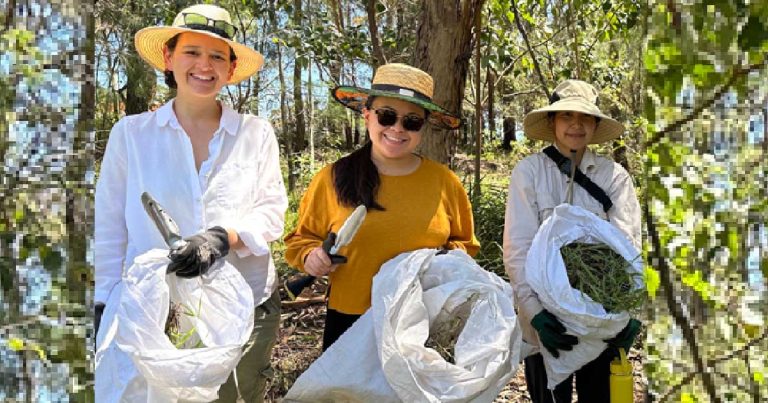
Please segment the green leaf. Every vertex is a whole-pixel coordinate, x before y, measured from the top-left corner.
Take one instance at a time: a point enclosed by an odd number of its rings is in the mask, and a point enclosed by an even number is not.
[[[24,343],[22,339],[18,338],[10,338],[8,342],[8,346],[11,350],[16,351],[21,351],[24,347]]]
[[[653,268],[649,266],[645,266],[643,275],[646,287],[648,294],[651,299],[654,299],[657,291],[660,285],[660,277],[658,271]]]
[[[757,384],[762,385],[765,381],[764,374],[761,372],[754,372],[753,375],[753,379]]]
[[[742,28],[738,37],[738,43],[741,48],[748,51],[761,48],[764,42],[768,41],[768,23],[764,22],[758,15],[751,15],[748,19],[746,24]]]

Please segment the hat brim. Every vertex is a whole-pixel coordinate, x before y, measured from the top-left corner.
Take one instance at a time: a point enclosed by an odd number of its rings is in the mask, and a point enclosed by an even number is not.
[[[258,52],[246,46],[223,37],[211,32],[186,28],[172,27],[148,27],[138,31],[135,35],[134,40],[135,47],[139,55],[154,68],[160,71],[165,71],[166,69],[163,53],[163,48],[166,42],[174,36],[181,33],[188,32],[197,33],[210,36],[225,42],[232,48],[237,58],[237,64],[232,76],[226,84],[234,84],[244,80],[258,72],[264,64],[263,56]]]
[[[594,144],[603,143],[619,137],[625,130],[623,124],[604,114],[593,104],[581,99],[565,99],[535,110],[526,115],[523,123],[525,136],[534,139],[555,142],[554,128],[549,121],[548,115],[550,112],[569,111],[573,111],[591,115],[598,117],[600,121],[589,144]]]
[[[341,104],[359,113],[362,112],[368,98],[372,96],[377,97],[386,97],[400,99],[417,105],[430,112],[427,121],[433,126],[441,129],[452,130],[460,128],[463,122],[460,118],[450,113],[438,105],[432,102],[394,92],[381,90],[369,89],[351,86],[338,86],[332,90],[332,96]]]

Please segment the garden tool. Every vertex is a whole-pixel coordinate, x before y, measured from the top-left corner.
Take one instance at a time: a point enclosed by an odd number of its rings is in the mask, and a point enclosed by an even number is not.
[[[181,236],[179,227],[173,219],[151,195],[147,192],[143,192],[141,196],[141,200],[145,210],[161,234],[164,240],[171,250],[176,250],[180,249],[186,245],[186,241]]]
[[[321,247],[330,258],[333,264],[337,264],[346,263],[346,256],[336,255],[340,248],[350,243],[366,217],[367,210],[365,205],[359,205],[350,215],[345,221],[337,233],[329,232]],[[309,275],[305,275],[291,281],[287,281],[284,285],[290,299],[295,300],[298,295],[307,287],[314,283],[316,277]]]
[[[576,169],[576,164],[575,162],[577,150],[570,149],[570,180],[568,189],[567,194],[567,200],[568,204],[573,204],[573,193],[575,177]]]

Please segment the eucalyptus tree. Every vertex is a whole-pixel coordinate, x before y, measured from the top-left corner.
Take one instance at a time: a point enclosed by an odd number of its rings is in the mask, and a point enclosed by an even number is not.
[[[67,3],[40,1],[12,2],[3,19],[4,28],[0,45],[5,73],[0,78],[0,94],[2,113],[0,165],[0,286],[0,395],[2,401],[68,400],[88,400],[89,373],[85,338],[89,331],[90,318],[86,297],[91,278],[86,256],[88,233],[87,214],[90,124],[89,108],[94,105],[80,101],[88,98],[91,89],[88,85],[92,44],[88,39],[88,21],[80,12],[92,10],[93,2],[81,1]]]
[[[721,1],[700,3],[651,2],[647,51],[644,62],[647,72],[646,116],[652,123],[645,143],[648,166],[645,212],[648,237],[649,287],[656,292],[654,322],[649,326],[648,348],[652,359],[647,367],[650,386],[660,401],[764,401],[768,396],[766,352],[768,348],[766,321],[768,309],[768,238],[765,224],[768,220],[768,165],[767,106],[768,94],[768,4],[761,2]]]

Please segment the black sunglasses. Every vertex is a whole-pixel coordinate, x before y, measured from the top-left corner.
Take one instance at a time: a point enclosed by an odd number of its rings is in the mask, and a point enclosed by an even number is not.
[[[377,116],[378,123],[383,126],[394,126],[400,117],[402,126],[405,130],[417,132],[422,128],[425,122],[425,119],[414,115],[407,115],[402,117],[398,116],[395,110],[385,108],[373,109]]]
[[[233,39],[237,33],[237,29],[234,25],[222,20],[215,20],[203,15],[195,13],[182,13],[184,20],[184,27],[193,29],[204,30],[215,33],[228,39]]]

